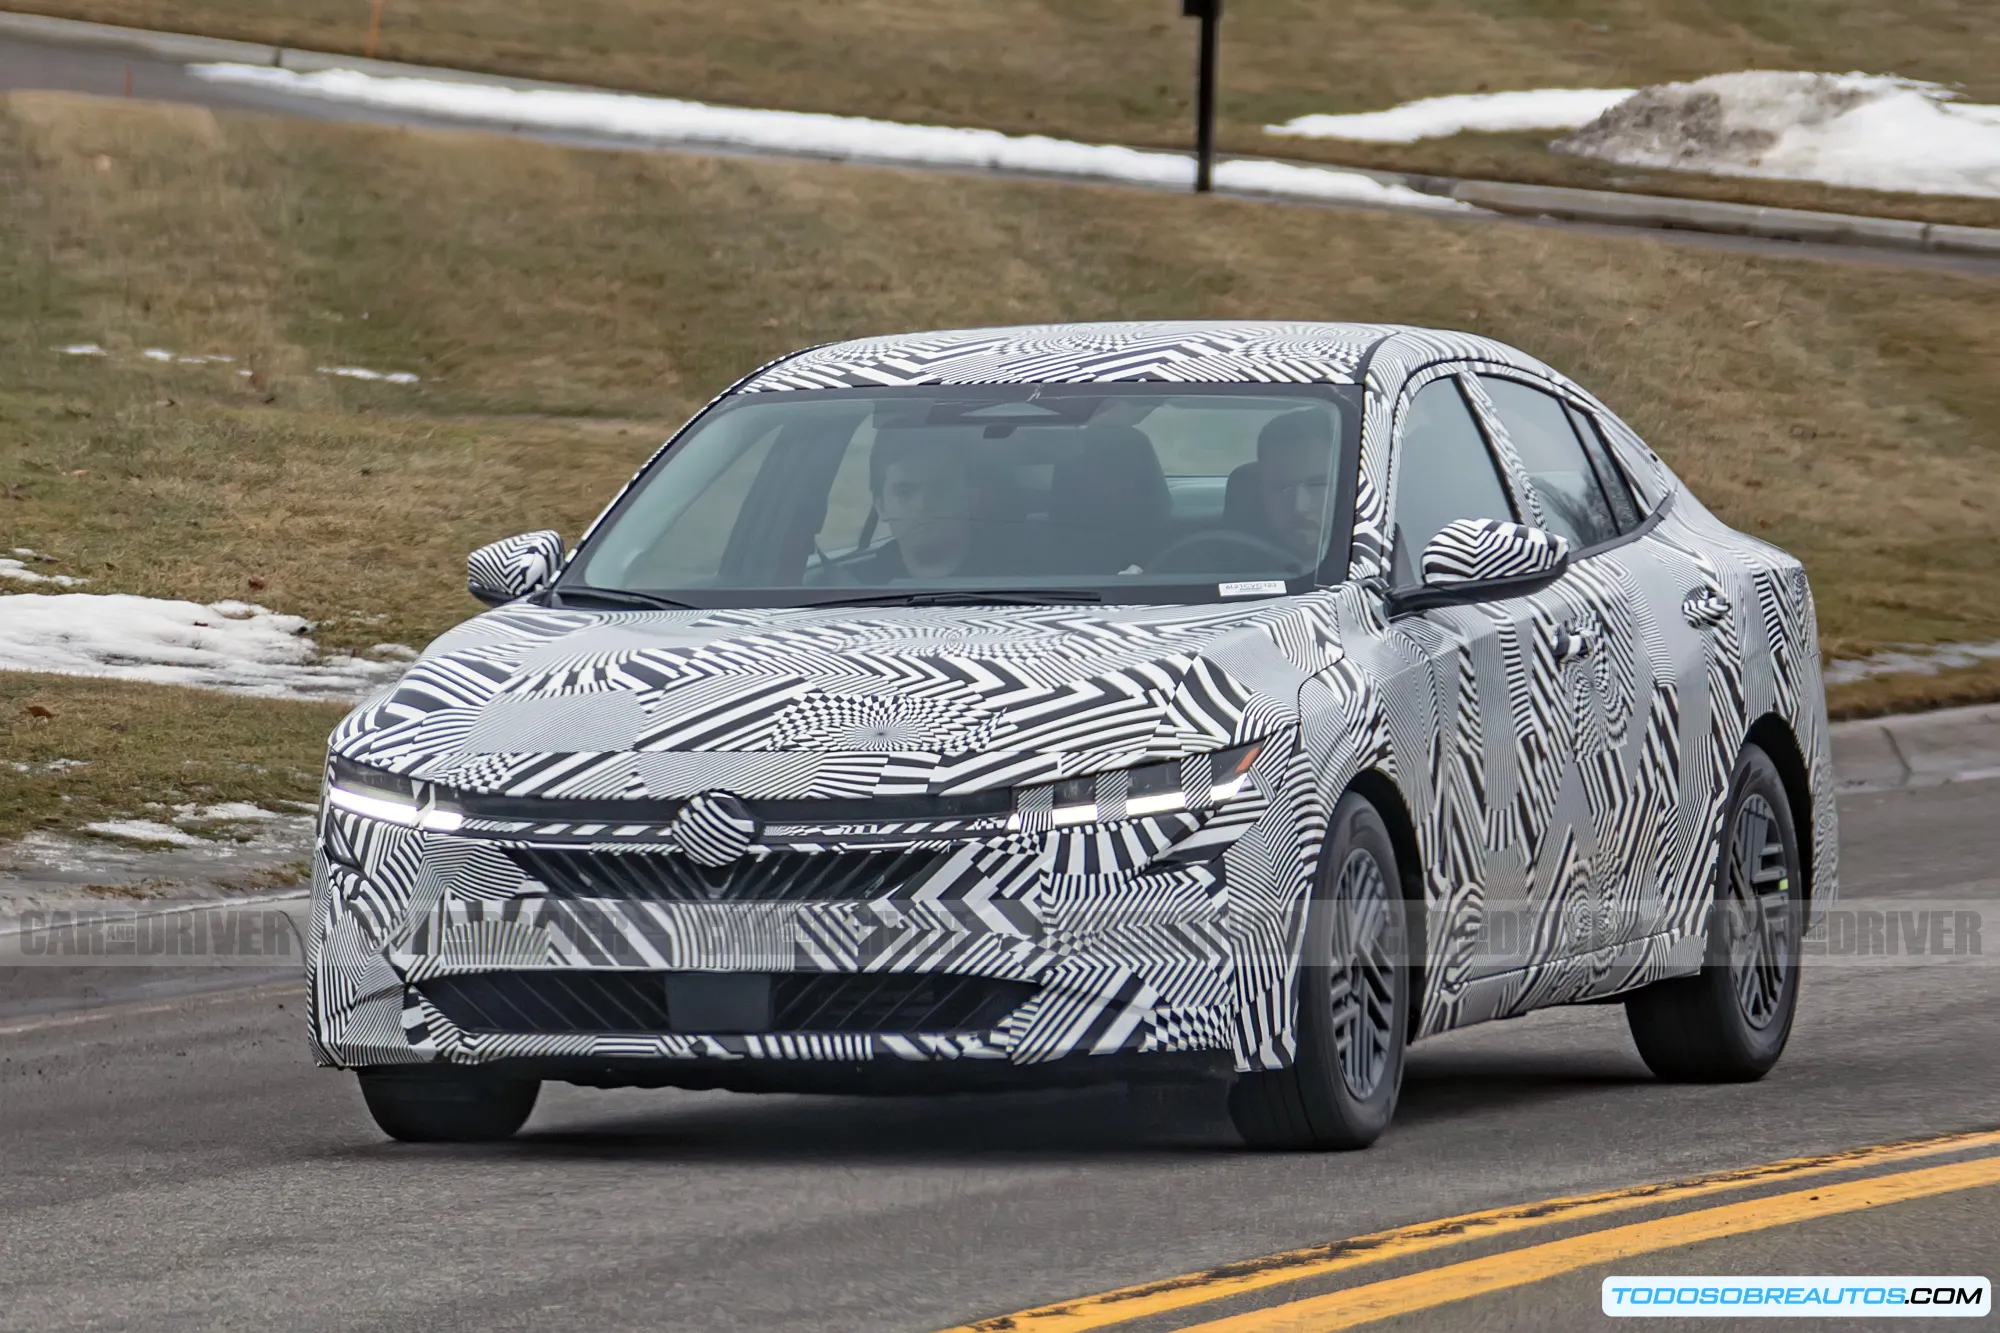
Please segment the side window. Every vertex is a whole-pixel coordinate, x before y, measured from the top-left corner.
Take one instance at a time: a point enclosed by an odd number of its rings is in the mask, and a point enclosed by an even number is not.
[[[1480,382],[1493,402],[1525,470],[1547,529],[1569,539],[1575,547],[1588,548],[1617,538],[1620,529],[1609,500],[1586,454],[1564,404],[1553,396],[1512,380],[1482,376]]]
[[[1406,410],[1401,427],[1396,466],[1396,499],[1392,557],[1394,586],[1411,587],[1419,583],[1418,566],[1424,547],[1447,524],[1458,519],[1481,518],[1513,522],[1515,516],[1493,456],[1455,380],[1446,377],[1420,390]]]
[[[1571,404],[1566,404],[1570,418],[1601,481],[1621,531],[1627,531],[1636,526],[1642,517],[1642,507],[1628,477],[1618,465],[1601,429],[1591,415]]]

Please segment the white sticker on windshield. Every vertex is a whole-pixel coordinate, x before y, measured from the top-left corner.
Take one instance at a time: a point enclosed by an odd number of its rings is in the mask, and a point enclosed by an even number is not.
[[[1228,597],[1282,594],[1287,591],[1287,584],[1282,580],[1255,580],[1251,581],[1226,582],[1218,585],[1219,596]]]

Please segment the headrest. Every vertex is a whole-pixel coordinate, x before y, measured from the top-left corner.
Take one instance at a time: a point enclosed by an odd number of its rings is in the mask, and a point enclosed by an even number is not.
[[[1261,471],[1258,462],[1252,461],[1238,466],[1230,473],[1226,483],[1223,507],[1223,521],[1226,526],[1239,531],[1261,532],[1266,525],[1259,491]]]
[[[1055,465],[1049,513],[1057,522],[1156,522],[1165,519],[1171,506],[1168,485],[1151,440],[1133,426],[1099,426],[1086,428],[1071,455]]]

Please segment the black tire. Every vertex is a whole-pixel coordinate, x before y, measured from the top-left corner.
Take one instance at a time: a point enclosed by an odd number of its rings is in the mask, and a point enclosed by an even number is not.
[[[1642,1058],[1659,1079],[1683,1082],[1739,1082],[1759,1079],[1775,1065],[1786,1045],[1796,1010],[1800,978],[1799,958],[1804,919],[1803,878],[1797,832],[1783,780],[1765,751],[1746,743],[1733,773],[1721,838],[1703,969],[1698,975],[1659,982],[1632,994],[1626,1001],[1628,1024]]]
[[[539,1081],[498,1077],[480,1070],[444,1065],[356,1071],[368,1109],[381,1130],[398,1141],[424,1143],[490,1142],[509,1138],[525,1123],[540,1091]]]
[[[1393,844],[1380,814],[1363,796],[1349,792],[1334,811],[1308,911],[1298,980],[1297,1057],[1286,1069],[1240,1075],[1229,1093],[1229,1111],[1240,1134],[1254,1148],[1285,1150],[1359,1149],[1370,1145],[1389,1125],[1399,1096],[1410,1013],[1407,913]]]

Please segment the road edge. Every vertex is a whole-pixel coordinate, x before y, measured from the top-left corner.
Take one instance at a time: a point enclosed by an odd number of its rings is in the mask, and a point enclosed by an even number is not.
[[[1989,703],[1926,712],[1844,721],[1830,726],[1836,779],[1842,793],[1891,790],[2000,777],[2000,704]]]

